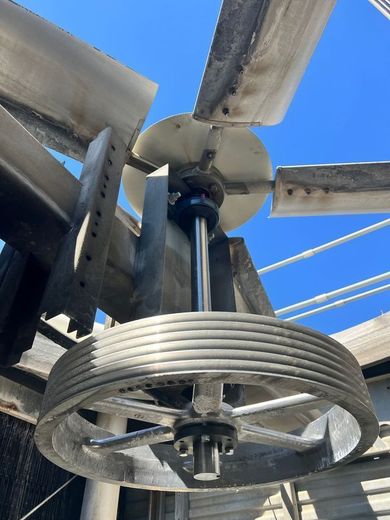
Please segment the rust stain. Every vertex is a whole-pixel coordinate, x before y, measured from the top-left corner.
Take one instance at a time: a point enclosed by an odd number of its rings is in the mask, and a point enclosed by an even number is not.
[[[17,406],[13,403],[5,402],[7,401],[0,400],[0,409],[16,412],[19,411]]]

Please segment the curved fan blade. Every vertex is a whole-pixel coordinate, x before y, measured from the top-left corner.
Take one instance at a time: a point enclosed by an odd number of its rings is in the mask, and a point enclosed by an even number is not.
[[[219,126],[238,126],[271,125],[279,123],[283,118],[311,56],[335,4],[335,0],[224,0],[215,33],[193,115],[195,119]]]
[[[390,212],[390,162],[336,164],[278,167],[276,173],[275,188],[271,216],[292,216],[373,213]]]
[[[104,127],[112,126],[126,145],[137,136],[155,95],[157,85],[26,9],[8,0],[0,0],[0,102],[43,144],[79,159],[83,159],[87,146]]]

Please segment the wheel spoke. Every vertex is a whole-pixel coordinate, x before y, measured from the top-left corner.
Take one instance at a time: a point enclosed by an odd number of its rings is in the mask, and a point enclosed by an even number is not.
[[[275,417],[290,414],[294,414],[321,406],[325,403],[321,398],[308,394],[299,394],[297,395],[289,396],[258,403],[235,408],[231,412],[231,418],[240,422],[250,424],[258,422],[268,417]]]
[[[157,444],[172,440],[174,436],[171,428],[163,426],[162,425],[121,435],[98,439],[90,439],[88,443],[89,447],[97,450],[101,453],[107,454],[112,452],[144,446]]]
[[[302,452],[317,447],[322,441],[322,439],[303,437],[260,427],[251,425],[245,425],[239,433],[239,441],[248,442],[260,444],[264,444],[291,449],[298,452]]]
[[[171,426],[179,419],[189,417],[189,413],[185,410],[179,410],[171,408],[157,406],[146,402],[129,399],[119,398],[113,397],[92,405],[88,406],[88,408],[99,412],[102,412],[138,420],[167,426]]]

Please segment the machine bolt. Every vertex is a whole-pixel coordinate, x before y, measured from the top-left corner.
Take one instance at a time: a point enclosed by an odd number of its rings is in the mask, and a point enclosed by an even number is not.
[[[173,193],[168,193],[168,203],[171,205],[175,205],[176,201],[181,197],[181,193],[179,192],[171,192]]]
[[[188,456],[188,448],[184,446],[182,447],[180,447],[179,452],[179,456],[184,458]]]

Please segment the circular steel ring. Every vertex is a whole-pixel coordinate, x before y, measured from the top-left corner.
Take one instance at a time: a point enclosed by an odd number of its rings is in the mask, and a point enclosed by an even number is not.
[[[114,327],[82,342],[64,354],[55,365],[50,375],[35,436],[38,448],[48,459],[69,471],[91,478],[132,487],[179,491],[203,491],[210,489],[247,487],[292,479],[330,468],[359,456],[372,444],[378,433],[378,425],[359,365],[347,349],[331,338],[307,328],[274,318],[247,314],[215,312],[196,312],[152,317]],[[270,386],[321,397],[333,403],[333,407],[305,428],[304,435],[323,438],[319,446],[303,453],[248,442],[240,443],[233,455],[223,462],[223,473],[220,480],[213,482],[202,482],[194,480],[190,469],[177,454],[173,446],[165,443],[133,448],[108,454],[100,453],[87,446],[87,439],[101,439],[111,434],[83,419],[76,411],[108,397],[121,395],[125,392],[174,384],[221,383]]]

